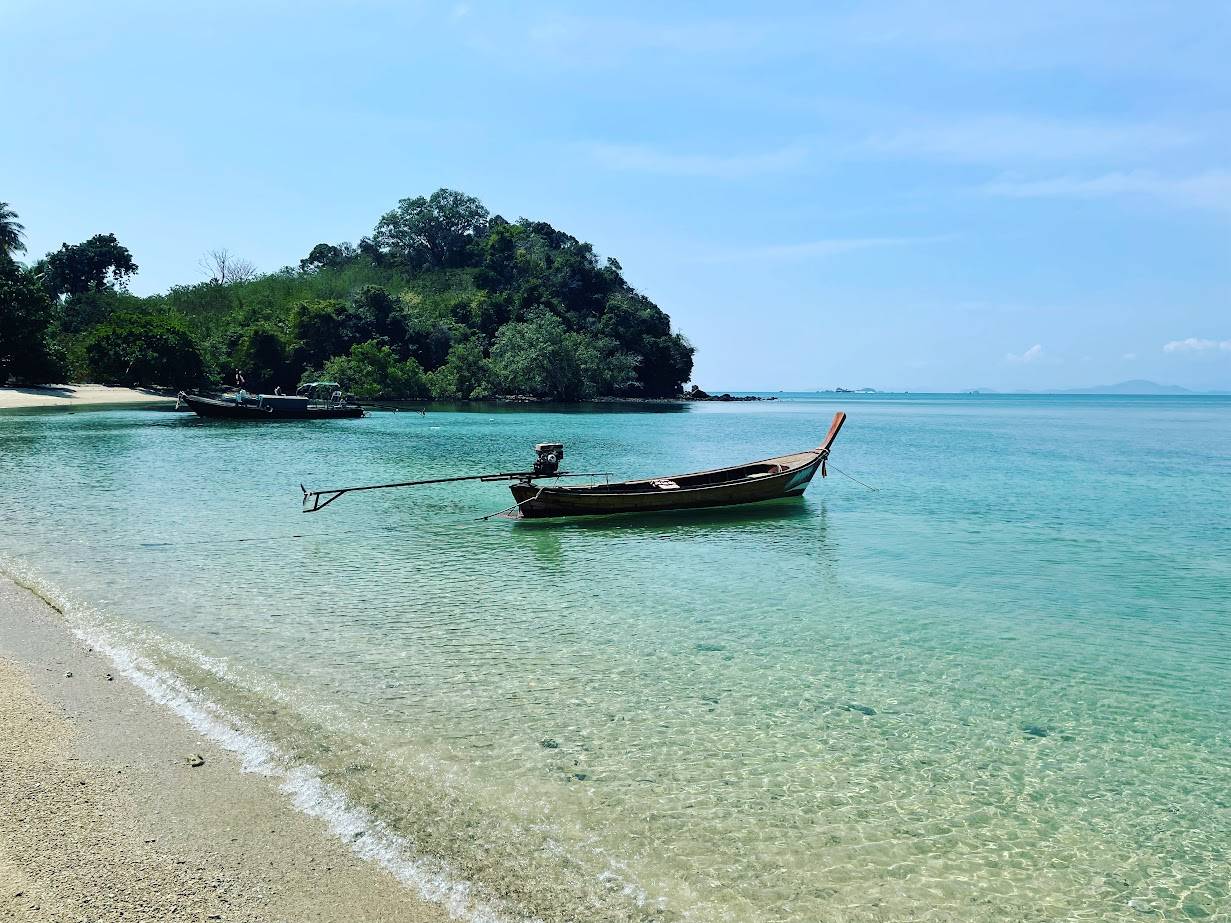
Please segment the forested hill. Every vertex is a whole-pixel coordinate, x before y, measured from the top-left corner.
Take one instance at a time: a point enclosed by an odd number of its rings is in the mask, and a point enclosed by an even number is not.
[[[628,285],[615,259],[600,260],[591,246],[543,222],[492,217],[478,199],[443,188],[430,196],[402,200],[376,223],[373,234],[357,243],[318,244],[296,265],[265,276],[223,250],[207,255],[209,281],[175,287],[165,294],[141,298],[127,293],[125,282],[138,269],[130,253],[110,234],[62,248],[27,268],[0,252],[0,298],[14,301],[24,348],[0,351],[0,378],[89,380],[123,384],[187,386],[229,383],[240,369],[250,390],[293,389],[301,380],[334,379],[362,398],[469,399],[515,394],[562,401],[604,396],[666,397],[678,394],[691,374],[693,349],[658,306]]]

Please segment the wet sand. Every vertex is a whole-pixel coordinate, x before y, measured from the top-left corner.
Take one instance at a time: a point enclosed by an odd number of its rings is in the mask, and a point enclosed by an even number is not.
[[[66,384],[28,387],[0,387],[0,410],[36,408],[51,408],[74,409],[95,406],[120,405],[154,405],[175,403],[175,395],[151,390],[108,386],[93,384]]]
[[[161,921],[400,921],[432,923],[449,919],[441,907],[423,902],[378,865],[360,860],[319,821],[295,811],[269,778],[242,772],[238,762],[129,683],[102,654],[90,651],[65,628],[57,611],[27,590],[0,576],[0,920],[37,922],[90,920]],[[204,758],[202,766],[189,765],[194,755]]]

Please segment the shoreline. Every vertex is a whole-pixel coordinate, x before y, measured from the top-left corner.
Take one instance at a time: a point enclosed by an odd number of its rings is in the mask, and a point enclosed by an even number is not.
[[[56,608],[32,591],[0,575],[0,771],[0,918],[41,923],[69,919],[288,921],[405,921],[409,923],[440,923],[451,918],[445,906],[423,900],[378,863],[364,860],[321,819],[296,810],[273,777],[245,770],[240,758],[155,701],[122,673],[116,662],[77,639]],[[203,765],[189,765],[199,755]]]
[[[91,384],[65,384],[22,387],[0,387],[0,411],[31,409],[59,409],[70,410],[111,406],[155,406],[176,403],[176,394],[162,390],[130,388]]]

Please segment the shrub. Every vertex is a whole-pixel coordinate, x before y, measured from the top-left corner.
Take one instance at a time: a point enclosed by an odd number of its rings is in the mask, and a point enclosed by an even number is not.
[[[204,364],[199,347],[189,332],[173,320],[156,315],[120,314],[93,329],[87,336],[84,343],[85,359],[89,375],[97,381],[127,385],[188,387],[199,383],[204,377]]]

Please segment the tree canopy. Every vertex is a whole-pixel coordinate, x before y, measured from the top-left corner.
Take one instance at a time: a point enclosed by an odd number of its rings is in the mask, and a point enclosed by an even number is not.
[[[11,259],[15,253],[24,253],[26,249],[23,238],[24,226],[17,221],[18,216],[6,202],[0,202],[0,259]]]
[[[35,272],[42,280],[49,293],[54,297],[82,295],[104,289],[125,289],[128,279],[139,270],[127,248],[120,244],[114,234],[99,234],[80,244],[63,244],[60,249],[49,254],[35,266]]]
[[[371,235],[358,244],[318,242],[296,266],[257,275],[248,262],[225,250],[210,251],[209,281],[174,287],[165,293],[141,298],[126,293],[127,282],[138,269],[130,253],[111,233],[48,254],[29,271],[15,266],[3,290],[22,293],[24,324],[36,328],[75,377],[179,386],[229,382],[238,367],[252,389],[292,388],[307,375],[336,379],[362,397],[467,399],[517,395],[549,400],[574,400],[608,396],[667,397],[678,395],[691,376],[693,349],[656,304],[629,285],[617,260],[600,258],[592,246],[542,221],[493,217],[479,199],[444,188],[424,197],[405,198],[378,219]],[[16,217],[6,206],[0,207],[0,232],[13,227]]]
[[[465,265],[471,245],[486,232],[489,213],[479,200],[457,191],[441,188],[427,197],[407,198],[400,200],[396,208],[380,218],[371,239],[380,258],[411,271],[427,268],[444,268]]]

